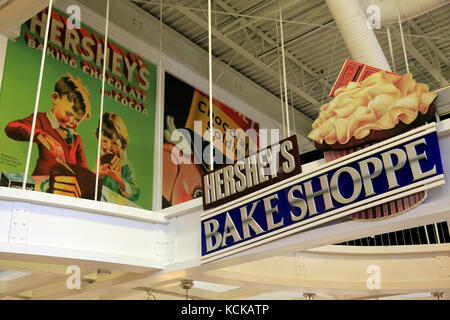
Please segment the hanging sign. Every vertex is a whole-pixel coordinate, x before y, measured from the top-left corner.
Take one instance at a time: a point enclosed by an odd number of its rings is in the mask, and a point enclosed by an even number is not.
[[[394,200],[408,195],[445,184],[435,124],[433,123],[413,130],[325,164],[314,172],[302,173],[261,190],[257,193],[207,212],[201,217],[202,247],[202,261],[207,262],[304,230],[344,216]]]

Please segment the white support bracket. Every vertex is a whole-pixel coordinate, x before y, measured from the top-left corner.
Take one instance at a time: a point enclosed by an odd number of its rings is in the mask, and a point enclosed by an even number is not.
[[[439,267],[439,272],[440,280],[445,280],[449,281],[450,279],[450,257],[447,255],[440,255],[436,257],[437,263]]]
[[[307,279],[307,259],[305,256],[301,255],[298,253],[295,254],[296,270],[296,275],[298,279],[303,280]]]
[[[171,255],[171,248],[174,248],[174,241],[168,241],[167,239],[165,230],[159,229],[155,231],[153,236],[154,238],[154,250],[156,259],[161,260],[163,260],[167,262],[171,262],[168,260],[174,260],[174,256],[173,252]]]
[[[12,243],[22,244],[26,244],[28,239],[28,233],[30,218],[30,203],[14,202],[13,201],[11,209],[11,216],[12,216],[9,235],[9,242]]]

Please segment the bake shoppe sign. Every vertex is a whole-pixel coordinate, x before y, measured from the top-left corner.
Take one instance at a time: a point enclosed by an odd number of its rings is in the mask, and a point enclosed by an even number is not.
[[[409,131],[324,164],[314,172],[304,172],[271,185],[245,197],[205,212],[201,219],[202,245],[202,262],[208,262],[294,233],[314,227],[338,218],[373,208],[396,205],[400,207],[413,195],[445,183],[443,173],[435,124],[431,123]]]

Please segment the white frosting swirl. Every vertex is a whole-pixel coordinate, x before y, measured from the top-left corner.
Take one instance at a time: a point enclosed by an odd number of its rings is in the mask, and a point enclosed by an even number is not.
[[[350,82],[346,87],[342,87],[336,90],[334,99],[320,107],[319,117],[315,120],[312,126],[313,130],[308,134],[309,138],[320,143],[332,144],[336,143],[345,144],[353,137],[360,139],[367,137],[371,130],[380,130],[393,128],[401,121],[406,124],[412,123],[420,113],[425,114],[428,108],[437,95],[437,92],[429,92],[429,88],[426,84],[416,83],[410,73],[400,76],[392,75],[381,71],[371,75],[360,83]]]

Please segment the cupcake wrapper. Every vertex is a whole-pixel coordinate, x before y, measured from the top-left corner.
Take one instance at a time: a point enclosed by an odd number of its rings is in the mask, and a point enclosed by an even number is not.
[[[360,221],[370,221],[379,220],[392,217],[403,213],[415,207],[421,203],[426,199],[426,190],[418,193],[395,200],[364,210],[349,215],[352,219]]]
[[[408,196],[379,205],[349,215],[352,219],[360,221],[370,221],[379,220],[399,215],[415,207],[424,201],[426,197],[426,191],[422,191]],[[359,147],[342,150],[324,151],[324,161],[329,162],[367,147],[374,143]]]

